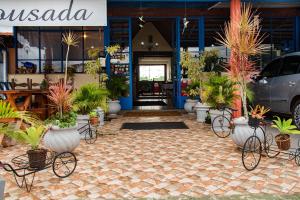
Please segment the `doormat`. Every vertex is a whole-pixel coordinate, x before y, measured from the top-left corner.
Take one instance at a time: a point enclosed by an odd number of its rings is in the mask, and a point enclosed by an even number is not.
[[[152,117],[169,116],[181,116],[181,113],[178,111],[131,111],[133,112],[128,111],[123,114],[124,117]]]
[[[123,123],[121,129],[139,130],[147,130],[164,129],[189,129],[187,125],[183,122],[145,122],[143,123]]]
[[[163,101],[135,101],[134,104],[134,106],[166,106],[167,104]]]

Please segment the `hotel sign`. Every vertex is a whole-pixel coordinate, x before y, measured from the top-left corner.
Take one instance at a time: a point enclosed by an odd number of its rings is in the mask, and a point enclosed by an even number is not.
[[[0,26],[107,26],[107,4],[106,0],[0,0]]]

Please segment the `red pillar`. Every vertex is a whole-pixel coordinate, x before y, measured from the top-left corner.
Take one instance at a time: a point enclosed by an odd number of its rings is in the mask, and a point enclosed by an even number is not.
[[[230,15],[231,25],[235,28],[232,30],[238,31],[238,29],[237,22],[240,20],[241,16],[241,0],[231,0],[230,3]],[[240,97],[236,99],[233,104],[234,104],[233,106],[237,111],[233,113],[234,118],[240,117],[242,114],[242,104],[239,91],[238,90],[237,95]],[[232,59],[231,57],[230,59]]]

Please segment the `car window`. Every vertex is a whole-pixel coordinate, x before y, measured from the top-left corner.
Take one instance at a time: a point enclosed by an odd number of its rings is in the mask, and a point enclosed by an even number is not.
[[[280,76],[296,74],[297,73],[299,73],[300,63],[300,56],[289,56],[285,58],[284,59],[284,60],[282,68],[280,72]]]
[[[277,76],[281,66],[281,59],[279,58],[274,60],[266,66],[263,70],[261,74],[261,77],[268,77],[268,78]]]

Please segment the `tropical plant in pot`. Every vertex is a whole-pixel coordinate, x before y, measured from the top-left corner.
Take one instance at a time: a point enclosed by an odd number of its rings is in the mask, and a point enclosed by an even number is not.
[[[73,92],[72,97],[73,107],[74,111],[78,114],[77,117],[78,128],[80,128],[86,124],[89,118],[88,114],[93,111],[99,107],[106,112],[108,109],[107,101],[108,95],[109,93],[107,89],[102,88],[96,84],[88,84],[81,86],[79,90]]]
[[[51,106],[55,109],[55,113],[47,120],[47,123],[50,127],[44,137],[44,143],[47,148],[53,151],[58,153],[67,152],[71,152],[79,145],[80,141],[80,136],[77,130],[77,125],[76,121],[77,117],[75,113],[72,110],[71,94],[72,88],[60,82],[49,87],[49,93],[48,97],[51,103]]]
[[[109,96],[110,100],[108,102],[109,111],[108,111],[110,115],[116,115],[121,109],[119,98],[123,96],[127,96],[129,92],[129,89],[128,80],[126,77],[116,76],[111,76],[107,84],[107,88],[109,91]]]
[[[206,99],[207,103],[210,107],[215,109],[210,109],[209,112],[211,119],[212,123],[216,117],[223,114],[223,109],[226,109],[226,107],[231,107],[231,105],[235,98],[236,98],[235,91],[236,90],[234,86],[235,82],[231,81],[227,76],[213,75],[209,77],[209,79],[203,84],[205,85],[205,89],[202,93],[203,97]],[[230,114],[231,111],[227,109],[227,110],[224,114],[227,119],[231,119]]]
[[[11,103],[1,100],[0,101],[0,123],[9,123],[19,127],[15,127],[18,128],[20,127],[24,129],[25,125],[41,125],[42,123],[38,118],[29,112],[25,111],[18,111],[9,104]],[[0,143],[1,143],[3,147],[7,147],[13,145],[14,141],[10,138],[5,135],[2,134],[0,138]]]
[[[193,83],[189,84],[185,90],[186,94],[187,94],[188,98],[185,103],[184,106],[185,111],[191,114],[195,112],[194,108],[198,101],[200,100],[196,99],[199,95],[199,83],[197,82],[191,82]]]
[[[27,153],[29,161],[29,165],[31,168],[35,168],[40,169],[44,168],[46,163],[47,150],[42,148],[39,148],[40,142],[43,136],[45,131],[45,128],[42,124],[41,126],[35,127],[34,126],[27,128],[24,132],[23,130],[15,131],[8,133],[9,136],[23,143],[26,143],[30,145],[31,149],[27,151]]]
[[[251,110],[249,114],[249,120],[248,122],[249,126],[256,128],[259,126],[261,121],[265,118],[265,114],[271,110],[269,108],[265,108],[264,106],[257,105],[253,108],[252,106],[251,109]]]
[[[257,73],[254,62],[249,57],[260,54],[265,48],[261,45],[265,37],[259,33],[261,33],[260,19],[259,16],[252,12],[252,7],[249,5],[243,5],[241,10],[234,11],[241,14],[238,18],[225,24],[224,34],[219,34],[220,37],[216,39],[223,45],[231,50],[231,54],[228,71],[230,78],[237,83],[235,87],[238,89],[238,93],[240,97],[237,101],[241,100],[242,104],[235,108],[243,112],[243,117],[235,118],[233,121],[235,128],[231,137],[234,142],[240,147],[242,147],[248,138],[253,134],[253,130],[248,123],[248,119],[247,97],[252,96],[248,86],[252,76]],[[256,134],[263,139],[263,132],[259,129]]]
[[[282,150],[287,150],[290,148],[291,144],[290,139],[290,135],[288,134],[300,134],[300,132],[295,125],[292,125],[292,119],[284,120],[286,119],[281,120],[278,116],[275,117],[278,119],[274,120],[273,121],[273,125],[271,126],[279,130],[280,134],[279,134],[275,136],[275,140],[279,149]]]
[[[97,125],[99,121],[98,116],[96,111],[93,111],[89,113],[89,118],[91,125]]]

